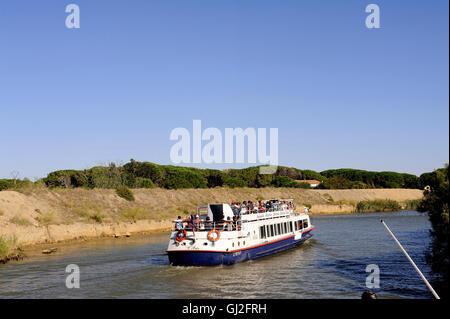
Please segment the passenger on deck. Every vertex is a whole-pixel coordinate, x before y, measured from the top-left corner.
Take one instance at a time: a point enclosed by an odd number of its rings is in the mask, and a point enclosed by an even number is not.
[[[194,229],[194,225],[195,217],[192,213],[190,216],[189,224],[189,228],[191,229]]]
[[[211,230],[212,228],[212,224],[210,220],[210,217],[208,216],[206,217],[205,226],[205,230]]]
[[[224,230],[228,231],[232,231],[233,229],[233,227],[232,222],[230,217],[227,217],[227,219],[223,227]]]
[[[276,212],[277,209],[278,211],[278,203],[277,202],[273,202],[272,206]]]
[[[177,216],[179,217],[174,221],[175,223],[175,228],[178,232],[179,231],[184,229],[183,221],[181,220],[181,216]]]
[[[198,230],[200,227],[200,220],[199,215],[196,215],[194,221],[194,226],[195,230]]]
[[[234,215],[236,216],[239,212],[240,209],[238,205],[233,201],[230,206],[232,210]]]

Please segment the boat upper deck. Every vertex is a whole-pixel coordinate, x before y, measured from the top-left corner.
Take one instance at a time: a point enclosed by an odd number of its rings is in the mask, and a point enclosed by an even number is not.
[[[202,231],[209,231],[215,229],[226,231],[239,231],[244,223],[256,222],[266,220],[271,220],[277,218],[286,218],[292,216],[298,216],[300,215],[307,216],[308,210],[305,206],[304,211],[300,213],[295,211],[295,207],[291,199],[287,200],[272,200],[264,202],[256,202],[260,205],[254,205],[251,201],[249,205],[242,205],[232,202],[231,205],[225,204],[218,204],[198,205],[196,211],[196,216],[192,215],[182,221],[180,218],[174,221],[175,230]]]

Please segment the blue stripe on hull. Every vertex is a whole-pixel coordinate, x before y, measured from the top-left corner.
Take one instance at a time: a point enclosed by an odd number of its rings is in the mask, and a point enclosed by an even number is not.
[[[281,251],[298,246],[313,235],[309,233],[305,233],[301,239],[296,241],[293,237],[287,239],[257,247],[234,252],[225,252],[193,251],[178,251],[180,252],[173,251],[168,253],[170,263],[175,266],[201,266],[226,265],[236,264],[235,263],[254,259],[274,254]]]

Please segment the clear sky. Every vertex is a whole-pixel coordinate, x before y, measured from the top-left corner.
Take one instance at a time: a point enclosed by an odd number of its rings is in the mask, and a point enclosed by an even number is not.
[[[347,167],[379,171],[388,170],[418,174],[441,167],[449,160],[449,38],[448,1],[301,0],[101,0],[41,1],[7,0],[0,3],[0,178],[11,178],[11,171],[20,171],[20,177],[37,178],[57,169],[82,169],[111,161],[127,162],[130,158],[170,165],[169,151],[174,142],[169,140],[170,131],[178,126],[192,129],[192,120],[201,119],[203,127],[279,128],[279,164],[304,169],[322,170]],[[367,29],[365,7],[371,3],[379,4],[381,12],[381,29]],[[67,29],[65,8],[70,2],[80,6],[81,29]],[[216,168],[238,167],[238,165],[197,165]]]

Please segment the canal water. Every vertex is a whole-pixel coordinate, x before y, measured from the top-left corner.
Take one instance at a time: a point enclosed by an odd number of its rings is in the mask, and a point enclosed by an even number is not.
[[[165,251],[168,241],[168,234],[154,235],[145,237],[97,241],[64,247],[55,254],[30,257],[21,262],[14,262],[0,266],[0,298],[296,298],[360,298],[362,292],[366,289],[367,265],[376,265],[380,272],[379,288],[372,289],[381,298],[432,298],[426,287],[381,223],[383,218],[427,278],[431,276],[430,269],[424,259],[430,240],[430,225],[426,215],[412,211],[389,213],[376,213],[318,216],[310,219],[317,228],[313,231],[314,237],[301,246],[272,256],[230,266],[206,267],[170,267]],[[70,264],[77,264],[80,270],[80,289],[66,289],[66,267]]]

